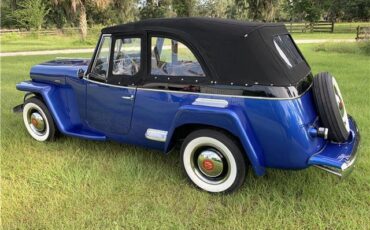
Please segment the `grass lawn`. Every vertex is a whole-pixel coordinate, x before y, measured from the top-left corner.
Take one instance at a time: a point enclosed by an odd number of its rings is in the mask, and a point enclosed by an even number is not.
[[[370,77],[370,57],[360,53],[355,54],[314,51],[314,45],[301,45],[302,50],[311,65],[314,73],[321,71],[330,71],[337,79],[347,104],[347,109],[356,119],[361,130],[362,140],[359,150],[360,157],[356,169],[349,178],[343,180],[315,168],[299,171],[268,170],[268,174],[263,177],[256,177],[249,171],[245,184],[237,193],[229,195],[212,195],[196,189],[189,184],[185,176],[181,173],[178,152],[166,156],[158,152],[127,145],[108,142],[96,142],[62,136],[57,141],[49,143],[40,143],[33,140],[27,133],[20,114],[13,114],[10,109],[22,101],[24,94],[15,90],[15,83],[28,79],[29,69],[34,64],[60,56],[4,57],[1,61],[1,197],[2,206],[1,218],[4,229],[135,229],[139,228],[154,229],[300,229],[368,229],[370,224],[370,119]],[[90,54],[65,56],[91,57]]]
[[[37,34],[29,35],[21,35],[13,33],[0,36],[1,42],[1,52],[31,51],[40,50],[50,50],[65,49],[76,48],[74,49],[83,48],[93,48],[95,47],[99,37],[99,33],[90,34],[86,40],[82,41],[79,35],[73,34],[75,35],[35,35]]]
[[[292,35],[295,40],[304,39],[355,39],[356,35],[356,33],[292,33]]]

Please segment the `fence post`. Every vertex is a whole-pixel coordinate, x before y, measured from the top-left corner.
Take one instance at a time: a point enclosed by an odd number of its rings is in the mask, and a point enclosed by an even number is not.
[[[360,27],[359,25],[356,30],[356,40],[360,39],[359,38],[359,35]]]
[[[334,31],[334,21],[332,19],[331,29],[331,33],[335,32]]]

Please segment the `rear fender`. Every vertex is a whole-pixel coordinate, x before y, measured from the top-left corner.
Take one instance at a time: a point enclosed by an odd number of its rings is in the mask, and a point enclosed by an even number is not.
[[[180,108],[176,114],[168,134],[168,137],[165,146],[165,152],[169,150],[172,137],[177,127],[190,124],[193,125],[208,125],[226,130],[235,136],[238,137],[244,149],[244,151],[250,162],[256,174],[260,176],[265,174],[265,168],[263,162],[263,158],[261,150],[257,141],[254,137],[254,135],[250,125],[243,113],[236,108],[230,109],[191,105],[185,105]]]

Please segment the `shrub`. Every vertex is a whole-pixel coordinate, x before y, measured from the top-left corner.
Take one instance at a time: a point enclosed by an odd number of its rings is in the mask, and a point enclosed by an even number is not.
[[[41,27],[44,23],[45,16],[47,15],[49,11],[46,7],[42,0],[27,0],[25,1],[20,3],[17,5],[21,8],[14,12],[14,17],[18,24],[25,28],[30,29],[37,29],[35,30],[41,29]]]

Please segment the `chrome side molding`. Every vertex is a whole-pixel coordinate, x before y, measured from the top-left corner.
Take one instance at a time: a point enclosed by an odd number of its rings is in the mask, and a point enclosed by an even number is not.
[[[148,128],[145,134],[145,137],[150,140],[162,142],[164,142],[166,141],[168,132],[167,131],[154,129]]]
[[[228,101],[226,100],[220,99],[202,98],[198,98],[191,104],[193,105],[197,105],[213,107],[220,108],[226,108],[228,105]]]

